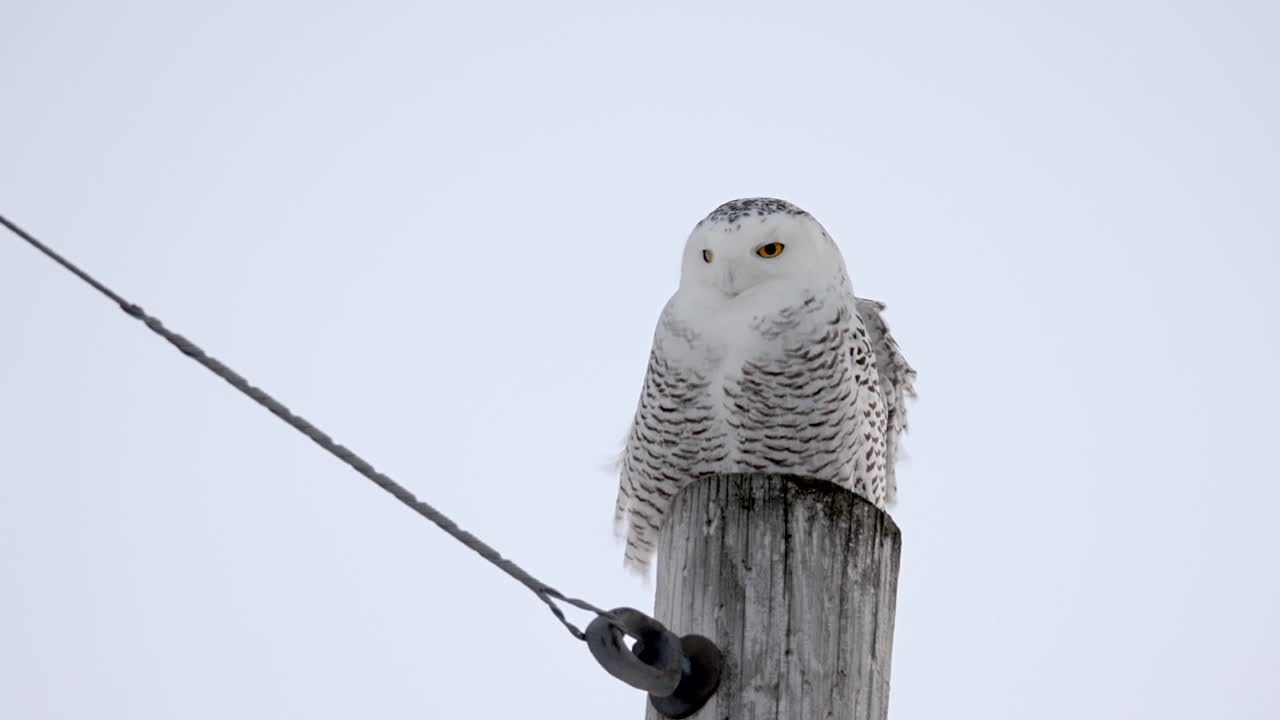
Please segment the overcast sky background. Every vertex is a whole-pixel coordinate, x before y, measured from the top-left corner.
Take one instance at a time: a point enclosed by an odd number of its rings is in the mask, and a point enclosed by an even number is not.
[[[603,468],[619,450],[637,398],[656,315],[676,284],[682,242],[694,223],[720,202],[740,196],[781,196],[813,212],[843,247],[858,294],[887,301],[890,324],[921,377],[894,516],[905,534],[890,707],[893,719],[1280,718],[1280,552],[1276,313],[1280,306],[1280,6],[1272,2],[686,3],[27,3],[0,1],[0,210],[199,343],[548,582],[602,605],[652,608],[652,589],[625,575],[609,528],[616,484]],[[0,718],[641,718],[643,695],[609,678],[525,590],[194,364],[14,237],[0,237]]]

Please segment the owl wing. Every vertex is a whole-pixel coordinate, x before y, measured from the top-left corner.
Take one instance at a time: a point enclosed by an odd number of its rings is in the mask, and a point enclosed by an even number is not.
[[[914,386],[916,373],[906,360],[891,334],[882,314],[887,306],[882,302],[855,297],[855,308],[864,323],[875,359],[881,392],[887,411],[886,436],[886,502],[892,504],[896,495],[895,469],[899,437],[907,428],[907,414],[906,399],[916,397]]]
[[[697,476],[698,468],[723,456],[725,442],[722,434],[714,430],[715,412],[709,397],[707,379],[695,366],[697,337],[676,320],[669,304],[657,326],[637,410],[620,464],[619,487],[615,510],[615,532],[626,541],[624,565],[627,569],[644,574],[655,551],[658,532],[676,493]]]

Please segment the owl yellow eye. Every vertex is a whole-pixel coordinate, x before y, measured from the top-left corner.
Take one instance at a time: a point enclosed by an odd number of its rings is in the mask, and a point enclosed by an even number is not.
[[[772,242],[761,246],[756,250],[756,254],[764,258],[775,258],[783,252],[784,246],[782,243]]]
[[[711,251],[705,248],[702,252],[702,257],[706,263],[711,263],[713,256]]]

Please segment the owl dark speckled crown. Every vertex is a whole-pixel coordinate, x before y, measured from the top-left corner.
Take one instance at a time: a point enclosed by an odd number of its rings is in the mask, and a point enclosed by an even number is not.
[[[773,198],[747,198],[729,201],[721,205],[711,212],[700,224],[714,222],[734,223],[744,218],[754,216],[763,218],[770,215],[781,214],[796,216],[808,216],[807,212],[786,201]]]

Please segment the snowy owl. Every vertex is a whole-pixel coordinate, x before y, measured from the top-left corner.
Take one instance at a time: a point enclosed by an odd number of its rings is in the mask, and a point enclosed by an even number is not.
[[[841,253],[828,233],[810,214],[787,202],[766,197],[725,202],[695,226],[686,243],[678,289],[660,314],[639,402],[621,462],[615,524],[626,543],[625,566],[645,573],[652,557],[661,524],[678,490],[701,476],[716,473],[785,473],[817,478],[848,488],[882,508],[893,502],[896,488],[894,467],[899,434],[906,430],[906,398],[913,395],[915,373],[905,360],[882,318],[883,304],[854,296]]]

